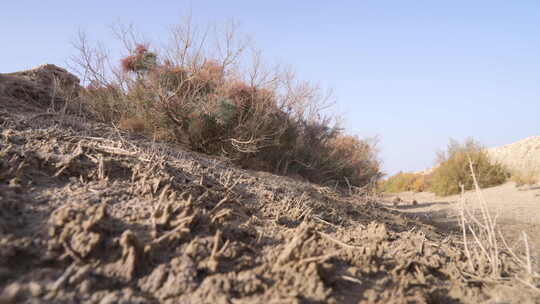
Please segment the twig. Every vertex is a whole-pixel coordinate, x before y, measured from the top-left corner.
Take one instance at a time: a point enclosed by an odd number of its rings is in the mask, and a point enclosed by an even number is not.
[[[492,270],[495,276],[499,277],[499,264],[500,266],[498,247],[496,237],[495,228],[495,224],[492,219],[491,215],[489,214],[487,204],[480,189],[473,167],[472,161],[470,157],[468,157],[469,162],[469,166],[473,179],[474,185],[476,190],[475,192],[479,201],[481,204],[481,209],[487,228],[487,233],[488,241],[490,245],[491,253]]]
[[[217,252],[217,256],[219,256],[226,250],[228,245],[229,245],[230,241],[227,239],[224,244],[222,248]]]
[[[460,208],[461,222],[463,238],[465,252],[467,257],[469,266],[471,271],[474,271],[474,266],[472,262],[471,254],[468,247],[468,243],[466,233],[465,223],[465,219],[464,208],[465,210],[464,201],[464,186],[460,184],[461,188],[461,196],[460,203],[461,201]]]
[[[523,239],[525,247],[526,258],[527,264],[527,270],[530,275],[532,275],[532,267],[531,260],[530,251],[529,247],[527,234],[523,231],[522,230]]]
[[[349,245],[339,240],[334,238],[329,235],[319,231],[317,233],[328,240],[335,243],[336,244],[346,248],[353,249],[361,249],[362,247],[351,245]]]
[[[217,257],[219,242],[221,234],[220,230],[218,229],[216,232],[214,240],[214,242],[210,258],[217,258]]]
[[[330,254],[319,256],[312,257],[306,258],[303,259],[298,262],[300,264],[309,263],[311,262],[324,261],[337,255],[339,251]]]
[[[360,280],[356,278],[350,276],[344,275],[342,275],[341,278],[347,281],[353,282],[358,284],[362,284],[364,283]]]
[[[469,230],[472,234],[477,244],[481,249],[485,257],[492,263],[492,259],[490,255],[486,249],[485,250],[484,246],[474,231],[474,229],[470,226],[468,226]]]
[[[210,212],[211,213],[215,211],[226,202],[227,202],[229,198],[227,197],[225,197],[219,201],[212,209]]]
[[[312,216],[312,218],[326,224],[335,228],[340,228],[340,227],[334,224],[320,218],[321,217],[316,216]]]
[[[166,233],[157,239],[156,238],[153,242],[152,240],[152,244],[157,244],[173,235],[174,234],[183,230],[187,232],[189,232],[189,229],[188,229],[181,224],[188,222],[193,219],[194,216],[189,216],[177,222],[178,226],[174,229]]]
[[[510,247],[507,243],[505,239],[500,230],[498,230],[500,237],[501,241],[502,239],[503,244],[508,251],[516,261],[519,264],[523,267],[526,268],[526,263],[521,260]]]

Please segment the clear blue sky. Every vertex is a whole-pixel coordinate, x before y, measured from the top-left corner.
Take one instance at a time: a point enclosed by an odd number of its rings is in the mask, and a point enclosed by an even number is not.
[[[257,46],[263,50],[266,58],[292,64],[301,78],[318,82],[324,87],[333,88],[337,102],[337,111],[345,117],[348,132],[362,136],[380,136],[381,155],[386,173],[423,169],[432,165],[436,150],[444,148],[450,137],[457,139],[473,136],[486,146],[507,144],[532,135],[540,135],[540,0],[504,1],[197,1],[100,1],[33,1],[3,1],[0,5],[0,72],[9,72],[32,67],[44,63],[52,63],[64,66],[68,57],[74,53],[70,44],[79,29],[86,30],[90,37],[107,42],[112,39],[109,26],[114,23],[132,23],[148,37],[164,37],[169,27],[191,11],[196,23],[222,22],[233,18],[241,22],[241,29],[252,35]]]

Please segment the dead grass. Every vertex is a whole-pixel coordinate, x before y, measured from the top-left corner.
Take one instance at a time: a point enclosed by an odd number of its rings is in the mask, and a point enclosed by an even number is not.
[[[467,257],[467,269],[466,276],[476,279],[487,278],[497,281],[503,281],[514,280],[523,284],[539,292],[537,285],[540,275],[532,269],[531,254],[529,248],[527,233],[522,232],[525,254],[524,256],[519,256],[508,244],[497,224],[497,216],[492,213],[488,206],[478,182],[474,168],[473,161],[469,157],[469,166],[475,189],[477,202],[479,203],[479,209],[474,209],[469,206],[463,196],[465,189],[461,185],[462,193],[459,210],[460,216],[460,222],[464,247],[464,251]],[[510,265],[517,265],[517,268],[508,267]]]
[[[539,174],[534,170],[529,170],[525,172],[517,171],[513,172],[510,179],[515,182],[517,187],[528,185],[530,186],[536,184],[540,179]]]
[[[141,118],[131,117],[120,120],[119,124],[119,128],[132,132],[137,133],[142,133],[146,128],[145,122]]]

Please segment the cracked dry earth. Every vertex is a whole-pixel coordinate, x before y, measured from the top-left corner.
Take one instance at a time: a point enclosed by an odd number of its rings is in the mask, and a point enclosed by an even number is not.
[[[128,134],[105,125],[70,116],[46,114],[44,108],[7,98],[0,100],[0,303],[334,303],[532,303],[539,301],[538,295],[524,286],[483,279],[482,265],[475,265],[479,271],[473,278],[464,271],[468,263],[458,241],[439,232],[431,226],[416,222],[361,195],[345,195],[328,188],[269,174],[238,169],[226,161],[154,143],[140,136]],[[503,259],[506,273],[515,274],[517,266],[509,259]]]

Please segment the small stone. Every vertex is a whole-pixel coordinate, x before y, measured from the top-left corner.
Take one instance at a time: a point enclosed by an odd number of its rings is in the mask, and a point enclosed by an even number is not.
[[[80,293],[85,294],[89,294],[92,289],[92,283],[90,279],[86,279],[80,283],[79,288]]]
[[[119,298],[118,297],[115,293],[110,293],[103,297],[99,303],[100,304],[111,304],[118,303]]]
[[[9,187],[13,188],[17,188],[20,187],[20,186],[22,182],[20,178],[16,177],[12,178],[9,182]]]
[[[28,288],[33,297],[37,297],[41,296],[43,293],[43,289],[41,285],[35,282],[31,282],[28,284]]]
[[[15,302],[17,297],[20,295],[22,287],[19,283],[12,283],[4,289],[2,293],[0,295],[0,299],[4,300],[5,299],[7,304],[8,303],[13,303]]]
[[[12,135],[7,138],[9,142],[13,143],[14,144],[24,144],[25,142],[25,138],[17,135]]]

